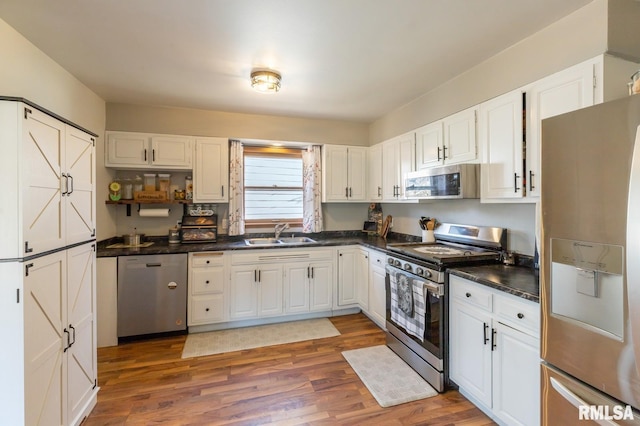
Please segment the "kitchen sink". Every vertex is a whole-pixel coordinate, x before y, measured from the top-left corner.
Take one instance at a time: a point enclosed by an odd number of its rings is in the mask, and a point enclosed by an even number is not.
[[[266,237],[258,238],[245,239],[245,244],[249,246],[270,246],[293,245],[299,245],[315,243],[316,241],[310,238],[306,237],[283,237],[278,239],[274,238]]]
[[[279,239],[283,244],[304,244],[315,243],[316,241],[310,238],[306,237],[283,237]]]
[[[275,238],[270,238],[266,237],[264,238],[257,238],[245,239],[245,243],[250,246],[255,245],[278,245],[282,244],[280,240]]]

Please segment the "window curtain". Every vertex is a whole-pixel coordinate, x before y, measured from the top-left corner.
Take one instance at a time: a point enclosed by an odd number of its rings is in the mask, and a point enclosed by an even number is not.
[[[322,210],[321,201],[321,155],[320,146],[312,146],[307,151],[302,152],[303,166],[303,233],[312,233],[321,232],[323,228]]]
[[[230,143],[230,173],[229,212],[229,224],[228,235],[243,235],[245,231],[244,206],[244,170],[243,147],[242,142],[233,140]]]

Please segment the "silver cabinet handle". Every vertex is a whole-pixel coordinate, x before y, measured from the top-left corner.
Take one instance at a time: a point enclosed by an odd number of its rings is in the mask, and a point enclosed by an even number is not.
[[[177,283],[172,281],[168,284],[168,288],[171,290],[175,290],[177,287],[178,286]]]

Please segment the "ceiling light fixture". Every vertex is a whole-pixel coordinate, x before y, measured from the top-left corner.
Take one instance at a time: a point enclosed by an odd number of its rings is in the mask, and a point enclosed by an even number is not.
[[[275,71],[269,70],[254,70],[251,74],[251,84],[252,88],[259,92],[266,93],[275,93],[279,91],[281,86],[281,75]]]

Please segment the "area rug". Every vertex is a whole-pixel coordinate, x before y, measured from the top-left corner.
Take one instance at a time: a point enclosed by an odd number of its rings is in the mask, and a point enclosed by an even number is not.
[[[314,319],[232,329],[201,333],[188,334],[183,350],[182,358],[196,357],[261,347],[330,337],[340,335],[340,333],[327,318]]]
[[[343,355],[377,401],[381,407],[388,407],[434,396],[438,394],[426,381],[390,349],[385,345],[376,346],[342,352]]]

